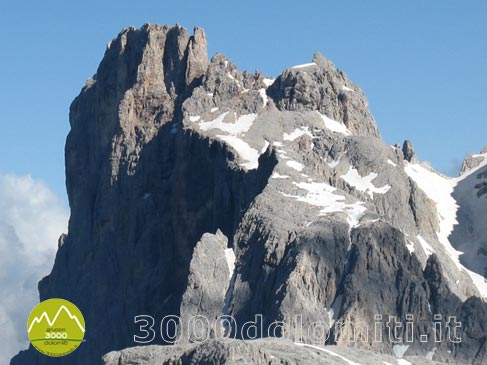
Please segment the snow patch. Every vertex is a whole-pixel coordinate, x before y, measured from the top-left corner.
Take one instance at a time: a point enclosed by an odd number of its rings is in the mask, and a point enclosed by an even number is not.
[[[289,157],[286,156],[286,151],[281,149],[277,149],[278,155],[281,159],[288,160],[289,160]]]
[[[417,235],[417,238],[422,247],[424,252],[428,257],[432,255],[435,251],[421,235]]]
[[[409,240],[407,240],[406,246],[410,253],[411,254],[415,251],[415,247],[413,242]]]
[[[412,363],[404,359],[397,359],[396,362],[397,360],[397,365],[412,365]]]
[[[233,148],[234,148],[237,153],[242,160],[247,161],[239,165],[249,170],[256,169],[258,165],[259,152],[253,148],[249,146],[246,142],[239,138],[234,136],[224,135],[217,135],[216,137],[221,140],[225,142]]]
[[[397,344],[393,346],[393,350],[394,356],[396,356],[398,358],[402,358],[410,346],[409,345]]]
[[[339,133],[345,135],[351,135],[351,133],[346,126],[342,123],[336,121],[321,113],[317,112],[323,120],[325,127],[333,132]]]
[[[367,193],[372,199],[374,193],[381,194],[385,194],[390,190],[391,186],[389,185],[385,185],[379,188],[375,186],[372,182],[378,175],[374,172],[373,172],[366,176],[362,177],[358,172],[358,170],[351,166],[347,173],[340,177],[345,181],[351,186],[362,192]]]
[[[269,78],[264,78],[263,81],[264,85],[267,87],[271,86],[275,81],[275,79]]]
[[[286,141],[293,141],[300,137],[304,135],[307,135],[313,138],[313,136],[311,132],[309,131],[309,127],[306,127],[304,126],[296,129],[292,132],[290,134],[286,133],[283,134],[283,140]]]
[[[388,159],[387,162],[388,164],[392,166],[397,167],[397,164],[392,161],[393,160]]]
[[[296,161],[290,160],[292,161],[287,161],[286,164],[290,167],[294,169],[299,172],[300,172],[304,169],[304,165]],[[282,157],[284,157],[283,155]]]
[[[212,108],[211,108],[210,112],[213,113],[219,110],[219,108],[218,107],[214,107]]]
[[[440,222],[440,231],[438,234],[440,241],[444,244],[452,258],[458,257],[460,253],[452,248],[447,238],[452,232],[454,225],[458,223],[456,219],[456,212],[458,208],[455,199],[451,196],[455,184],[453,180],[444,177],[418,164],[412,164],[406,161],[405,170],[406,174],[416,182],[421,190],[432,200],[436,203],[438,213]],[[456,266],[461,267],[458,261]]]
[[[201,117],[199,116],[190,116],[189,119],[191,122],[195,122],[199,121]]]
[[[317,66],[317,64],[313,62],[311,63],[302,64],[300,65],[296,65],[289,68],[293,69],[297,69],[309,67],[313,66]]]
[[[364,214],[366,209],[362,202],[352,203],[346,203],[346,199],[344,195],[333,194],[337,189],[325,183],[313,182],[294,182],[293,184],[299,188],[307,191],[306,196],[301,196],[291,195],[283,193],[284,196],[295,198],[298,201],[322,208],[320,211],[320,215],[326,215],[331,213],[342,212],[346,214],[350,226],[356,226]]]
[[[342,86],[342,90],[347,91],[354,92],[354,91],[353,89],[348,87],[344,85]]]
[[[248,114],[240,116],[237,120],[236,113],[234,113],[234,118],[235,122],[231,123],[223,122],[229,113],[228,111],[215,118],[213,121],[199,123],[199,127],[203,130],[206,131],[214,129],[218,129],[231,135],[235,136],[242,133],[246,133],[251,127],[258,115],[256,114]]]
[[[336,160],[329,159],[331,160],[326,162],[329,167],[333,169],[334,168],[341,162],[338,160],[334,161]]]
[[[243,88],[242,87],[239,81],[229,72],[227,72],[227,77],[234,81],[239,88]],[[244,92],[248,92],[248,89],[244,89]]]
[[[433,360],[433,358],[437,349],[437,347],[435,347],[425,355],[426,359],[431,360]]]
[[[235,254],[232,248],[228,248],[226,249],[225,250],[225,256],[229,271],[229,279],[230,281],[232,277],[234,272],[235,267],[235,263],[236,259]]]
[[[271,178],[276,179],[285,179],[290,177],[287,175],[282,175],[276,172],[274,172],[271,176]]]
[[[267,106],[268,102],[268,97],[266,93],[266,89],[263,88],[258,90],[261,98],[262,98],[263,102],[263,108],[265,108]]]

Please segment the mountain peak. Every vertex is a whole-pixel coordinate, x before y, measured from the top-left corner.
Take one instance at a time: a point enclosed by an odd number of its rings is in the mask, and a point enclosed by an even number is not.
[[[333,62],[326,57],[320,52],[316,51],[313,56],[313,60],[312,62],[316,64],[322,68],[328,70],[335,70],[337,69]]]
[[[129,27],[121,31],[117,37],[109,43],[103,60],[97,72],[96,79],[104,78],[119,79],[121,78],[113,73],[125,72],[129,81],[143,81],[158,75],[156,81],[164,82],[168,93],[173,94],[172,88],[179,92],[184,85],[189,85],[196,79],[201,77],[206,70],[208,61],[206,37],[204,31],[195,26],[193,36],[183,27],[179,25],[171,26],[163,26],[146,23],[140,28]],[[114,70],[110,72],[109,68]]]
[[[344,124],[353,134],[362,135],[368,135],[381,138],[375,121],[368,108],[368,101],[358,86],[352,83],[346,75],[336,67],[333,63],[320,53],[316,52],[313,58],[313,63],[291,67],[285,70],[268,89],[267,93],[271,96],[279,110],[286,111],[318,111],[332,119]]]
[[[312,63],[286,68],[275,80],[242,71],[222,54],[215,54],[208,63],[206,37],[199,27],[192,36],[181,26],[146,25],[124,30],[110,44],[94,77],[73,102],[70,111],[70,129],[65,148],[66,182],[71,212],[68,233],[59,247],[52,272],[39,283],[40,298],[68,298],[82,308],[90,340],[69,358],[73,365],[95,364],[111,350],[134,346],[134,317],[141,314],[157,317],[203,315],[221,329],[220,313],[234,317],[235,334],[260,315],[264,327],[280,321],[286,324],[287,338],[302,341],[303,330],[321,322],[331,326],[342,321],[343,325],[327,343],[365,347],[381,354],[395,352],[384,326],[381,344],[351,340],[355,323],[375,323],[377,314],[402,319],[408,313],[424,322],[413,324],[418,338],[433,334],[435,313],[476,318],[464,325],[461,344],[412,342],[407,353],[424,357],[437,345],[436,355],[453,363],[486,362],[487,356],[479,339],[487,337],[487,316],[481,315],[487,307],[479,300],[467,307],[462,304],[472,295],[487,295],[477,267],[466,265],[448,237],[460,225],[469,230],[468,223],[455,225],[460,201],[455,201],[453,181],[416,162],[411,141],[394,149],[382,140],[364,93],[326,57],[316,52]],[[39,355],[32,349],[12,360],[12,365],[39,363]],[[218,341],[194,349],[213,362]],[[484,192],[483,182],[474,175],[472,190]],[[125,355],[119,354],[114,363],[125,364]],[[107,322],[121,326],[106,332]],[[293,321],[299,313],[301,328]],[[484,260],[483,250],[475,259]],[[148,348],[139,348],[143,357]],[[187,353],[184,345],[176,350]],[[370,363],[381,362],[374,356]],[[158,337],[153,344],[163,344]]]

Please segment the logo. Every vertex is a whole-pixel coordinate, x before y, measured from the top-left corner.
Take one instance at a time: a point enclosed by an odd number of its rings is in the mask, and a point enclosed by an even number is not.
[[[27,323],[27,330],[29,339],[31,343],[38,351],[47,356],[58,357],[67,355],[74,351],[83,341],[85,332],[85,324],[83,316],[80,310],[72,303],[66,300],[54,298],[44,301],[38,304],[31,312]]]

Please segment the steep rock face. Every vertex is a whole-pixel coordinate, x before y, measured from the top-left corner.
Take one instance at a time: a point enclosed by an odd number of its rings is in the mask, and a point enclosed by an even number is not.
[[[133,316],[148,313],[155,317],[171,314],[179,315],[182,297],[186,289],[193,248],[204,233],[220,230],[228,237],[232,237],[242,213],[265,184],[276,160],[270,153],[262,155],[260,168],[247,172],[237,168],[233,151],[223,143],[181,128],[181,102],[194,86],[195,79],[187,86],[186,75],[190,62],[188,46],[193,45],[193,55],[206,55],[205,42],[194,41],[183,28],[146,25],[140,29],[129,29],[121,33],[110,45],[96,74],[72,104],[70,118],[72,128],[66,143],[66,175],[69,199],[72,212],[68,235],[58,252],[53,270],[39,285],[41,300],[53,297],[65,298],[77,304],[85,315],[89,348],[80,348],[69,360],[74,364],[98,363],[101,355],[115,348],[131,346],[135,329]],[[32,349],[11,363],[56,364],[64,360],[45,358]],[[125,323],[115,331],[106,331],[116,323]]]
[[[209,334],[209,338],[221,337],[222,327],[218,322],[218,318],[221,316],[224,309],[226,293],[228,289],[230,275],[231,275],[226,252],[228,243],[226,238],[219,229],[216,234],[205,233],[195,247],[193,253],[190,265],[187,288],[182,298],[180,310],[181,326],[181,339],[178,343],[190,342],[195,341],[198,335],[197,327],[193,325],[192,318],[199,316],[204,316],[208,321],[204,326],[206,330]]]
[[[457,334],[460,339],[460,343],[455,343],[451,341],[445,341],[435,344],[437,351],[436,359],[439,361],[451,362],[453,358],[468,358],[470,363],[475,364],[483,364],[486,362],[487,330],[487,307],[483,301],[476,297],[471,297],[464,302],[460,301],[456,296],[451,293],[442,276],[442,269],[437,257],[433,255],[429,260],[425,272],[425,276],[432,294],[431,299],[430,306],[436,315],[439,315],[446,320],[453,315],[462,325]]]
[[[436,356],[446,361],[483,363],[486,359],[482,317],[486,304],[471,295],[487,295],[477,277],[453,254],[449,237],[455,223],[457,206],[453,182],[415,160],[411,144],[391,147],[383,142],[360,89],[322,55],[315,55],[313,63],[287,69],[275,80],[241,71],[220,53],[207,62],[205,33],[197,28],[192,36],[181,27],[147,25],[123,31],[109,46],[97,72],[73,102],[70,113],[71,130],[66,143],[66,180],[72,213],[68,233],[58,251],[53,271],[39,285],[41,300],[58,296],[75,302],[85,315],[88,341],[69,357],[72,365],[96,364],[106,352],[134,346],[134,315],[147,314],[158,320],[167,315],[181,315],[184,321],[196,313],[214,319],[220,314],[234,316],[237,325],[219,330],[241,337],[243,323],[258,318],[265,326],[277,320],[291,324],[283,333],[296,341],[308,341],[299,331],[296,315],[301,315],[303,327],[322,321],[333,329],[327,343],[359,347],[392,354],[395,350],[393,342],[350,341],[354,323],[374,323],[377,314],[405,319],[407,315],[415,315],[415,340],[428,334],[427,343],[413,342],[405,355]],[[172,361],[164,350],[149,348],[112,354],[105,361],[148,363],[157,360],[187,363],[227,358],[228,352],[251,353],[256,363],[270,359],[265,350],[229,347],[216,341],[200,347],[188,344],[169,350]],[[432,342],[433,316],[438,313],[465,318],[461,344],[438,346]],[[12,364],[61,364],[63,359],[44,359],[31,349],[12,359]],[[234,271],[224,265],[225,249],[235,253]],[[284,348],[276,344],[272,357]],[[304,354],[292,355],[290,363]],[[163,343],[157,335],[154,343]]]

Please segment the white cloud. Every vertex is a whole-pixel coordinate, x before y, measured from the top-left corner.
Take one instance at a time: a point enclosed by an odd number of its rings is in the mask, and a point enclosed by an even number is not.
[[[0,327],[5,335],[0,343],[0,363],[8,364],[10,358],[22,349],[27,348],[28,344],[26,329],[27,318],[32,308],[38,301],[37,282],[51,271],[57,247],[57,241],[61,233],[67,232],[68,212],[59,198],[41,181],[35,180],[28,176],[5,175],[0,173],[0,323]]]

